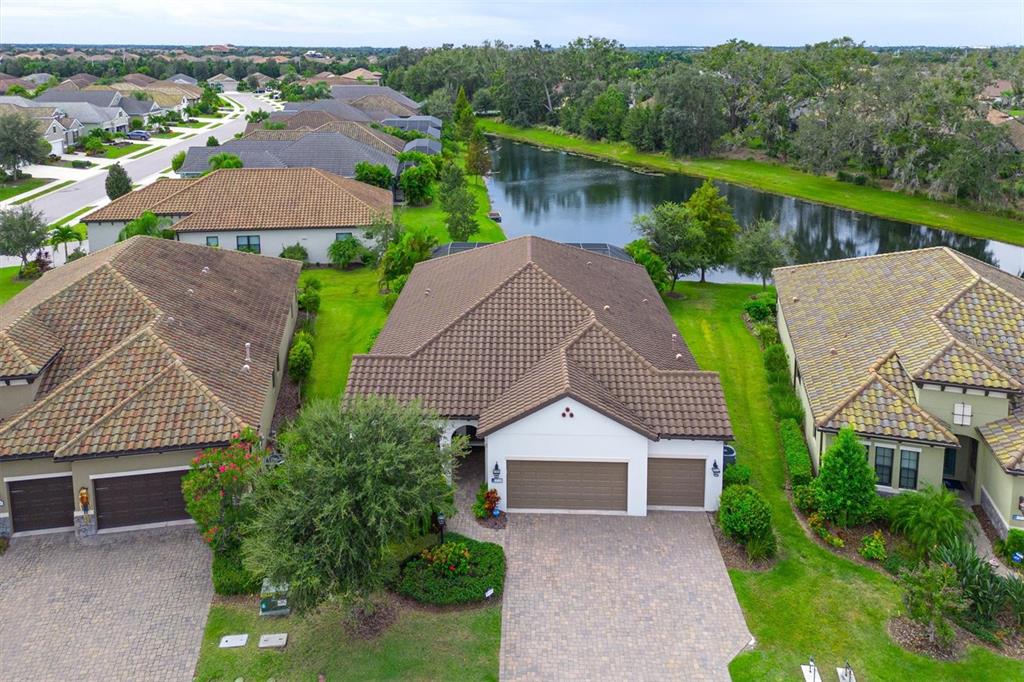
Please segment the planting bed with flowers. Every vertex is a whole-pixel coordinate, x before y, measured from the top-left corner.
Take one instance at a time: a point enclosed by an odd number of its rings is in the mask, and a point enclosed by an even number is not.
[[[450,532],[445,543],[424,550],[404,564],[396,590],[400,594],[421,603],[437,605],[450,605],[480,602],[488,599],[487,592],[493,589],[490,599],[499,599],[503,590],[505,571],[505,558],[503,549],[498,544],[476,541]]]

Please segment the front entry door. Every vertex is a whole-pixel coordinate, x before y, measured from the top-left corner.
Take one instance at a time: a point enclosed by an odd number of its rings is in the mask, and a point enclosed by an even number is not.
[[[956,474],[957,448],[946,448],[944,456],[943,475],[946,478],[954,478]]]

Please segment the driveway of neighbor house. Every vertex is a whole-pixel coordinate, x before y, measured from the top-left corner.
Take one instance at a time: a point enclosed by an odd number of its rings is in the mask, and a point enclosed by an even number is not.
[[[500,674],[502,680],[544,679],[729,680],[728,664],[751,640],[706,514],[653,512],[647,517],[580,515],[511,515],[505,540],[508,568],[503,605]]]
[[[210,555],[193,526],[100,535],[84,545],[70,533],[15,538],[6,554],[0,560],[0,680],[80,679],[85,680],[192,680],[212,593],[210,578]]]

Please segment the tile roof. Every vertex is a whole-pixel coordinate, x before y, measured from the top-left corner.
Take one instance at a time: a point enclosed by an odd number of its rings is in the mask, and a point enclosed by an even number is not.
[[[388,115],[405,117],[417,115],[418,111],[416,108],[405,105],[388,96],[382,95],[371,94],[350,101],[351,105],[365,112],[384,112]]]
[[[271,115],[269,120],[284,123],[286,128],[278,130],[266,130],[261,123],[247,123],[245,139],[298,139],[300,132],[337,132],[359,141],[387,154],[397,154],[405,150],[406,141],[374,128],[367,122],[341,120],[327,111],[305,110],[296,113],[276,112]]]
[[[980,426],[979,430],[992,450],[997,460],[1005,469],[1019,471],[1024,470],[1024,415],[1018,414]]]
[[[913,397],[911,381],[1014,392],[1024,389],[1024,280],[945,247],[926,249],[782,268],[774,271],[780,303],[813,416],[820,428],[834,428],[839,422],[861,424],[887,436],[946,443],[951,435],[942,420],[915,412],[905,399]]]
[[[345,101],[355,100],[368,95],[385,96],[406,107],[418,110],[419,104],[401,92],[387,86],[368,84],[364,85],[342,85],[331,87],[331,93],[333,98]]]
[[[390,217],[393,207],[392,192],[313,168],[243,168],[219,170],[200,178],[185,180],[163,180],[124,196],[81,218],[82,222],[133,220],[147,210],[158,215],[184,217],[173,225],[176,232],[245,229],[283,229],[367,226],[380,216]],[[158,188],[159,183],[176,183]]]
[[[645,272],[639,266],[535,237],[524,237],[417,264],[370,354],[354,356],[349,378],[347,394],[386,394],[405,400],[418,399],[447,416],[479,417],[481,432],[493,430],[567,394],[650,437],[729,438],[731,430],[718,375],[700,371]]]
[[[0,457],[25,455],[80,456],[199,446],[226,441],[231,433],[245,426],[259,427],[265,403],[273,389],[273,375],[292,306],[300,265],[289,261],[138,236],[50,272],[0,308],[0,365],[6,375],[14,362],[33,363],[38,370],[41,359],[52,354],[34,402],[0,424]],[[246,341],[251,344],[249,369],[244,371]]]
[[[266,140],[247,136],[241,139],[228,141],[217,147],[196,146],[189,148],[184,162],[178,172],[183,175],[203,173],[209,169],[208,159],[215,154],[225,152],[236,154],[242,159],[245,168],[302,167],[316,168],[344,177],[354,177],[356,164],[363,162],[387,166],[394,174],[399,167],[395,157],[340,133],[305,131],[262,131],[269,133],[286,133]]]

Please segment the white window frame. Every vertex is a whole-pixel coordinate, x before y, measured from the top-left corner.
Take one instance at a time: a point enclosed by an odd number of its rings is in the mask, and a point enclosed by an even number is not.
[[[955,425],[962,426],[969,426],[972,424],[973,410],[971,403],[963,402],[959,403],[955,403],[953,409],[953,421]]]

